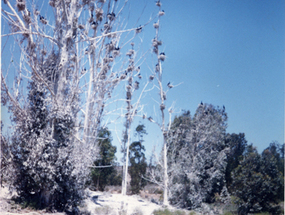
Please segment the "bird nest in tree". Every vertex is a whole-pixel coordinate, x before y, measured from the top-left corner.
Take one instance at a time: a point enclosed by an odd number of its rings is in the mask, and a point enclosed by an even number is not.
[[[121,80],[125,79],[126,77],[125,73],[124,75],[123,73],[120,77]]]
[[[99,8],[96,8],[95,12],[96,14],[96,18],[98,21],[102,21],[103,19],[103,9]]]
[[[161,11],[159,11],[159,16],[163,16],[165,13],[163,10]]]
[[[80,24],[79,23],[78,28],[82,30],[85,29],[84,25]]]
[[[153,25],[155,29],[158,29],[159,27],[159,23],[154,23]]]
[[[136,33],[141,33],[142,29],[141,25],[140,28],[139,26],[136,30]]]
[[[164,61],[165,59],[165,54],[164,53],[160,53],[159,57],[158,55],[159,60]]]
[[[24,0],[17,0],[17,2],[16,6],[19,12],[22,11],[24,11],[26,6],[26,4]]]

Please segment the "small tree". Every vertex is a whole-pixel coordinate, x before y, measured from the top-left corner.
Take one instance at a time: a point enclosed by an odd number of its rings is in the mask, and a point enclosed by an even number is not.
[[[113,177],[115,177],[116,173],[115,167],[114,169],[116,159],[115,155],[116,151],[116,147],[111,144],[112,139],[111,136],[111,132],[106,128],[102,128],[99,132],[98,142],[99,150],[100,157],[94,162],[94,166],[97,167],[97,166],[102,168],[96,168],[92,170],[91,175],[93,185],[95,186],[97,190],[104,191],[104,189],[106,185],[110,185]]]
[[[280,214],[281,212],[278,203],[280,196],[279,191],[284,188],[284,178],[278,170],[276,159],[272,157],[268,150],[265,150],[262,155],[262,156],[258,154],[257,150],[252,145],[248,145],[244,157],[239,166],[233,171],[232,176],[233,180],[232,185],[232,190],[235,197],[234,201],[238,206],[238,210],[239,214],[255,213],[258,212],[265,211],[269,212],[273,214]]]
[[[143,134],[147,134],[144,125],[138,125],[136,129],[136,135],[138,136],[139,140],[140,141],[133,142],[130,146],[130,168],[129,173],[131,177],[131,183],[130,181],[131,188],[131,192],[134,194],[138,194],[141,189],[146,185],[146,180],[142,177],[145,176],[147,164],[146,162],[145,153],[144,155],[145,148],[142,144],[144,140],[143,139]]]

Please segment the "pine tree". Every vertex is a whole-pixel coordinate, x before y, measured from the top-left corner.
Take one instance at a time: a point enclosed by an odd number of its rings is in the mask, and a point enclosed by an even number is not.
[[[95,186],[97,190],[104,191],[104,189],[107,185],[111,185],[112,180],[116,175],[116,171],[114,167],[116,159],[115,155],[116,151],[116,147],[111,144],[112,139],[111,136],[111,132],[106,128],[102,128],[99,132],[98,142],[100,158],[98,159],[94,162],[94,166],[105,167],[103,168],[96,168],[92,170],[91,174],[93,186]]]
[[[130,160],[130,166],[129,173],[131,177],[130,186],[131,184],[131,192],[134,194],[138,194],[141,189],[146,185],[146,181],[143,177],[145,176],[146,172],[146,168],[147,166],[145,154],[144,155],[145,148],[142,144],[144,140],[143,139],[143,134],[147,134],[144,125],[138,125],[136,129],[136,135],[138,136],[139,140],[134,142],[130,145],[130,156],[129,154]]]

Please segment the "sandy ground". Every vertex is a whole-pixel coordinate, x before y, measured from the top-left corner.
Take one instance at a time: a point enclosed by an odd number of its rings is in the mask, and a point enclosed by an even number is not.
[[[98,192],[94,191],[86,190],[88,198],[84,201],[82,210],[90,212],[91,214],[110,215],[117,215],[121,214],[136,215],[151,215],[154,210],[163,208],[162,206],[151,202],[137,195],[127,196],[123,196],[120,194],[113,194],[106,192]],[[0,188],[0,215],[9,215],[22,214],[37,215],[41,214],[46,215],[56,214],[57,215],[62,215],[65,213],[47,213],[45,210],[37,211],[30,209],[22,209],[20,205],[15,204],[11,199],[12,194],[9,192],[7,187]]]
[[[87,210],[94,214],[104,213],[110,206],[108,215],[109,214],[116,215],[123,211],[128,214],[136,214],[151,215],[154,210],[161,208],[161,205],[158,205],[141,198],[140,196],[136,195],[128,196],[124,196],[120,194],[114,194],[98,192],[89,191],[89,198],[85,201]]]

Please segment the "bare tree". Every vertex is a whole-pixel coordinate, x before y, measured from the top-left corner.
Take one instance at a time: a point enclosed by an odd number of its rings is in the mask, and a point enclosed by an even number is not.
[[[71,175],[76,178],[77,183],[83,188],[95,158],[98,156],[97,137],[105,113],[105,107],[119,98],[112,98],[113,91],[125,80],[130,81],[135,74],[133,72],[137,67],[133,57],[134,48],[131,53],[123,54],[124,47],[132,41],[143,29],[148,23],[138,27],[126,29],[122,17],[122,12],[126,7],[128,1],[120,2],[116,0],[84,0],[80,1],[74,0],[49,0],[49,10],[53,10],[53,15],[43,15],[43,8],[48,6],[44,1],[41,6],[33,1],[21,0],[10,1],[6,0],[1,14],[10,27],[10,33],[1,36],[4,37],[12,36],[20,51],[20,60],[11,61],[11,67],[15,68],[17,72],[12,89],[7,81],[10,70],[1,73],[2,101],[4,105],[8,104],[13,117],[15,128],[26,126],[26,122],[32,122],[32,113],[29,108],[28,93],[23,90],[28,83],[34,83],[35,91],[30,91],[31,95],[38,93],[38,89],[43,88],[41,99],[43,103],[42,108],[46,108],[46,125],[43,130],[31,143],[31,147],[38,144],[40,138],[51,143],[51,147],[60,142],[64,145],[62,152],[56,152],[64,161],[64,165],[71,163]],[[139,109],[139,102],[135,103],[133,109],[127,98],[129,118],[126,120],[130,122]],[[23,134],[14,129],[14,134],[21,143]],[[131,82],[131,86],[134,90],[138,88],[138,82]],[[29,128],[20,130],[29,133],[24,140],[30,137]],[[41,193],[46,196],[48,188],[44,188]],[[130,132],[130,125],[127,131]]]
[[[167,136],[170,129],[171,124],[171,120],[172,108],[169,108],[169,123],[167,127],[165,120],[165,110],[166,106],[165,104],[166,96],[167,92],[163,86],[162,81],[163,71],[162,67],[162,63],[166,58],[165,53],[160,51],[159,48],[162,44],[159,33],[160,25],[160,18],[166,13],[161,9],[162,3],[157,0],[156,5],[159,9],[158,16],[158,20],[153,25],[156,31],[155,37],[152,41],[152,49],[157,59],[157,63],[151,75],[149,76],[149,80],[152,81],[156,80],[157,85],[155,85],[158,90],[159,95],[159,99],[158,103],[161,114],[161,122],[156,122],[150,115],[148,118],[149,121],[157,124],[162,132],[163,140],[162,158],[160,159],[156,158],[158,169],[151,169],[154,171],[149,172],[151,177],[149,180],[160,185],[163,189],[163,205],[168,206],[169,204],[168,198],[169,188],[168,170],[167,157]],[[170,81],[167,85],[168,89],[174,88]],[[157,171],[162,173],[163,177],[158,177]]]

